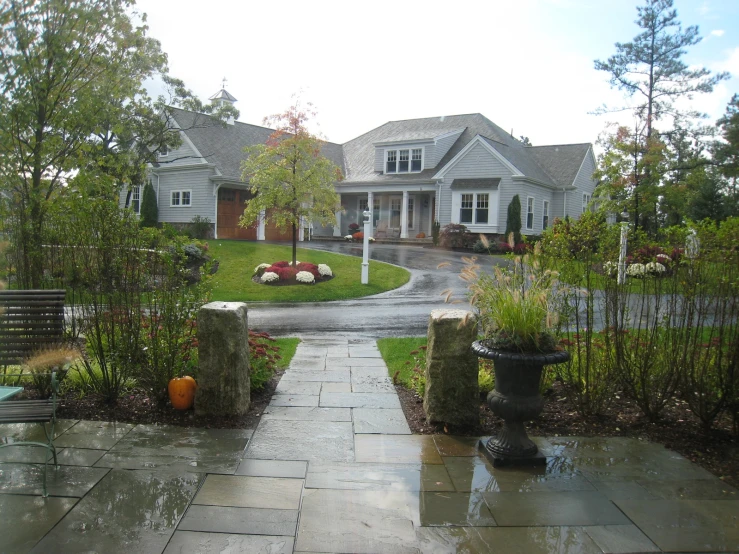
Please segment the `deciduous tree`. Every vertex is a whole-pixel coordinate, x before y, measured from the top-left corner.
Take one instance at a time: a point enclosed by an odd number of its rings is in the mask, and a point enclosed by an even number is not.
[[[340,209],[339,197],[333,185],[343,178],[340,169],[322,154],[323,141],[308,131],[305,124],[316,112],[304,112],[297,103],[283,113],[265,119],[265,123],[276,128],[265,144],[245,148],[248,157],[242,162],[242,177],[249,185],[253,198],[249,200],[238,225],[245,227],[251,226],[263,216],[274,223],[279,228],[287,228],[292,230],[292,262],[296,263],[297,240],[299,227],[302,221],[316,222],[324,225],[335,224],[335,212]]]

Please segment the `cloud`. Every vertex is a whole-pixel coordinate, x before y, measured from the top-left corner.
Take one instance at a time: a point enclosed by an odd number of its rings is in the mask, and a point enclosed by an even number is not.
[[[725,31],[721,29],[715,29],[717,30],[712,30],[710,33],[711,36],[720,37],[722,37],[725,33]]]

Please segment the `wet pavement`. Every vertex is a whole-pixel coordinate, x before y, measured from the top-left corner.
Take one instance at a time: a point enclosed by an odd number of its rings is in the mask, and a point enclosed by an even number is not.
[[[317,330],[350,339],[413,336],[426,335],[429,316],[432,310],[444,307],[445,303],[442,293],[447,290],[452,290],[459,301],[465,302],[466,287],[459,274],[464,264],[462,258],[471,254],[417,246],[376,244],[370,246],[370,259],[401,266],[409,270],[412,275],[409,283],[400,288],[376,295],[353,300],[315,303],[271,303],[267,305],[249,302],[249,325],[277,336],[296,336],[303,337],[315,335]],[[318,241],[301,243],[300,247],[321,250],[358,257],[362,256],[362,245],[351,243]],[[500,258],[485,258],[491,262],[504,264],[509,262]],[[372,280],[372,263],[368,279]],[[442,268],[437,267],[443,263],[449,264]]]
[[[493,468],[479,451],[477,438],[411,435],[374,340],[323,337],[303,341],[256,430],[217,430],[65,420],[56,427],[60,466],[49,470],[49,498],[41,498],[42,455],[34,446],[0,449],[0,553],[266,553],[531,553],[722,552],[739,550],[739,498],[736,490],[674,452],[649,442],[626,438],[535,437],[548,462],[545,468]],[[0,439],[9,442],[32,439],[42,431],[37,424],[0,425]]]

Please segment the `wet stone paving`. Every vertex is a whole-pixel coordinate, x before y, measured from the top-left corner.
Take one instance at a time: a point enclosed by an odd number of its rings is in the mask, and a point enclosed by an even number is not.
[[[547,437],[534,439],[547,457],[547,467],[532,469],[493,468],[479,452],[477,438],[411,435],[375,341],[317,338],[301,342],[256,430],[187,429],[178,427],[63,420],[55,428],[60,466],[49,468],[49,498],[41,497],[44,451],[34,447],[0,448],[0,553],[268,553],[551,553],[714,552],[739,551],[739,497],[736,490],[674,452],[646,441],[624,438]],[[38,440],[44,433],[39,424],[0,425],[0,441]]]

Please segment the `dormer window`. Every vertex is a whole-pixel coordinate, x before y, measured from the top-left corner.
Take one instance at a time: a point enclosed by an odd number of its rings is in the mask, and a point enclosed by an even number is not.
[[[168,147],[165,145],[161,145],[159,149],[159,156],[160,158],[167,157],[169,153],[168,151]]]
[[[409,149],[386,150],[386,173],[399,173],[420,172],[422,169],[422,148]]]

